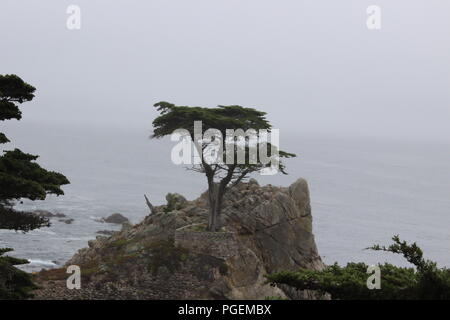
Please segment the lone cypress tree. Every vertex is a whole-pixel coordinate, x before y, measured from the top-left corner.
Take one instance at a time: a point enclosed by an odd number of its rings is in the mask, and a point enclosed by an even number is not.
[[[50,225],[49,220],[29,212],[20,212],[13,209],[14,202],[22,198],[33,200],[44,200],[48,194],[64,195],[61,186],[69,183],[68,179],[63,175],[59,173],[45,170],[34,161],[39,157],[25,153],[18,149],[11,151],[5,151],[0,157],[0,229],[6,229],[27,232],[31,230]],[[19,77],[15,75],[0,75],[0,121],[15,119],[20,120],[22,115],[18,105],[33,99],[35,88],[25,82]],[[0,298],[24,298],[28,296],[27,292],[34,287],[27,274],[15,268],[14,265],[28,263],[24,260],[1,256],[12,249],[0,249]],[[4,133],[0,132],[0,144],[4,144],[10,141]]]
[[[214,108],[179,106],[166,102],[158,102],[155,106],[161,115],[153,121],[154,132],[152,137],[160,138],[171,134],[178,130],[182,129],[191,140],[202,161],[192,165],[191,169],[206,174],[208,185],[208,196],[210,211],[208,226],[208,231],[216,231],[220,226],[220,220],[223,198],[227,191],[246,179],[253,173],[272,168],[274,161],[279,172],[286,174],[285,168],[280,158],[291,158],[297,155],[279,150],[276,146],[264,141],[262,131],[270,133],[272,129],[271,124],[265,118],[266,113],[255,109],[235,105],[229,106],[219,106]],[[208,162],[207,157],[213,149],[216,159],[227,159],[227,161]],[[271,162],[264,161],[263,157],[267,160],[267,151],[272,155],[275,149],[278,156],[271,157]],[[196,121],[202,122],[201,132],[196,132]],[[208,132],[214,132],[213,137],[205,138]],[[221,147],[215,149],[216,141],[220,140]],[[232,138],[228,139],[230,130],[234,132]]]

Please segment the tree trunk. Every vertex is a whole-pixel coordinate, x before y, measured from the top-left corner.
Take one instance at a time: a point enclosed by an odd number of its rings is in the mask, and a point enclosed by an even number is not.
[[[222,207],[223,191],[219,184],[213,182],[210,186],[208,191],[210,212],[208,224],[208,231],[215,232],[220,229],[220,216]]]

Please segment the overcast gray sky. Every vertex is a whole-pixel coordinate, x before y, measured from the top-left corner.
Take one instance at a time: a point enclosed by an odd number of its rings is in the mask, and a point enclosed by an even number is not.
[[[220,104],[237,104],[264,109],[276,127],[287,131],[378,136],[406,137],[450,140],[450,2],[439,0],[326,0],[303,1],[299,0],[268,1],[264,0],[145,0],[70,0],[2,0],[0,4],[0,74],[14,73],[38,88],[36,100],[23,106],[25,122],[67,122],[149,128],[156,114],[151,107],[153,103],[163,100],[185,105],[214,106]],[[370,32],[366,26],[366,8],[374,3],[382,8],[382,30]],[[81,30],[67,30],[66,25],[66,9],[71,3],[81,7]]]

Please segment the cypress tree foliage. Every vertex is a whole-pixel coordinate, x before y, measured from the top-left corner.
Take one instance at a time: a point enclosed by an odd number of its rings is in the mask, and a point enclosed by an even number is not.
[[[24,299],[32,297],[32,290],[36,289],[37,287],[32,281],[29,274],[23,271],[18,269],[14,266],[28,263],[28,261],[23,259],[19,259],[7,256],[3,256],[5,253],[13,250],[10,248],[0,248],[0,299],[7,300],[5,299],[12,300]]]
[[[20,212],[13,209],[14,202],[22,198],[33,200],[44,200],[48,194],[63,195],[64,193],[60,186],[70,183],[63,174],[46,170],[38,165],[35,161],[38,156],[25,153],[18,149],[6,151],[0,156],[0,229],[6,229],[25,232],[50,225],[49,220],[29,212]],[[18,105],[33,99],[35,88],[25,82],[19,77],[15,75],[0,75],[0,121],[15,119],[20,121],[22,114]],[[0,299],[7,299],[27,298],[33,286],[28,274],[21,271],[13,266],[28,263],[26,260],[3,256],[6,252],[13,251],[9,249],[0,249]],[[0,132],[0,145],[10,141],[4,133]]]
[[[439,270],[435,262],[423,259],[423,253],[416,243],[410,244],[400,240],[399,236],[393,236],[394,243],[388,247],[376,245],[366,249],[389,252],[401,255],[415,267],[408,268],[398,267],[387,263],[379,265],[381,273],[381,289],[375,289],[369,290],[367,286],[368,272],[368,265],[361,263],[348,263],[344,268],[336,264],[327,267],[322,271],[316,271],[303,269],[293,272],[284,271],[265,276],[272,285],[285,284],[301,290],[316,290],[322,293],[327,293],[331,294],[332,299],[346,300],[450,300],[450,270],[445,268]]]

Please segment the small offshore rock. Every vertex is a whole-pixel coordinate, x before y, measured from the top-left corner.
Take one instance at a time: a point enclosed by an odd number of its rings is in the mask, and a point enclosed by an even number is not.
[[[66,224],[73,224],[71,223],[75,220],[71,218],[69,219],[61,219],[57,221],[62,222],[64,222]]]
[[[56,212],[53,216],[57,218],[62,218],[66,217],[66,215],[62,213],[57,212],[57,214]]]
[[[129,222],[128,218],[124,217],[122,214],[118,213],[114,213],[108,217],[103,219],[104,222],[109,223],[120,224],[129,223]]]

